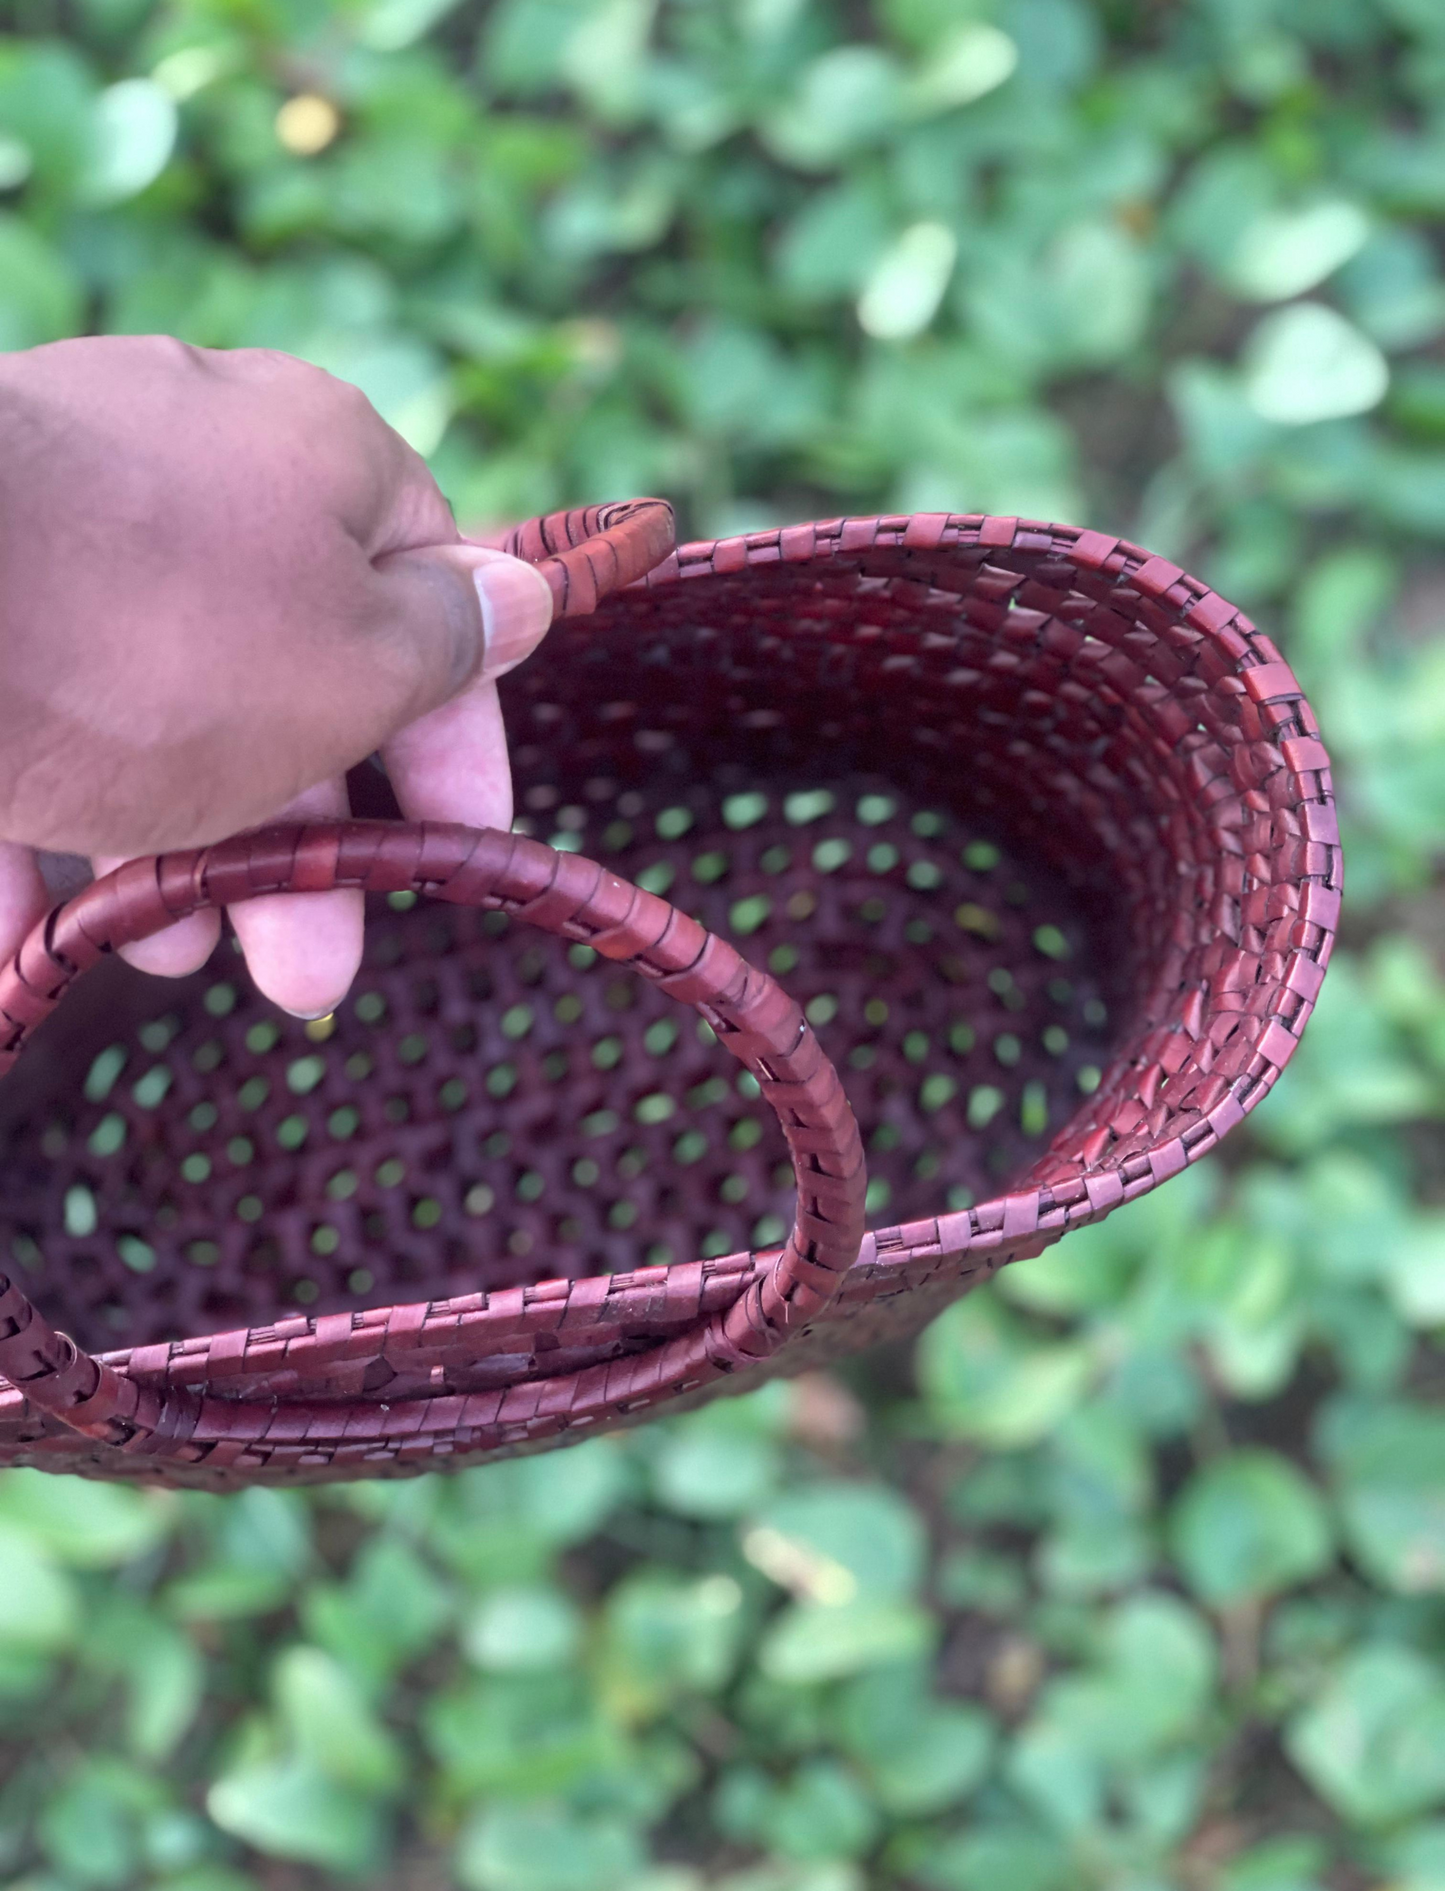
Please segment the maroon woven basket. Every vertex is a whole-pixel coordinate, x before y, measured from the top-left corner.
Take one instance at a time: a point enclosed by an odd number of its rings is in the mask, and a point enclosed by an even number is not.
[[[549,572],[561,622],[504,691],[519,799],[513,834],[401,822],[378,770],[353,773],[353,822],[272,829],[122,868],[54,910],[0,975],[0,1071],[81,973],[92,970],[0,1091],[0,1462],[213,1487],[407,1472],[562,1441],[915,1329],[976,1282],[1156,1185],[1211,1149],[1273,1085],[1311,1011],[1330,954],[1342,874],[1327,758],[1292,672],[1246,617],[1168,562],[1096,532],[971,514],[834,520],[671,550],[671,512],[645,500],[534,521],[510,545]],[[305,1027],[258,998],[231,946],[180,984],[134,974],[113,951],[202,906],[342,884],[371,892],[365,966],[336,1019]]]

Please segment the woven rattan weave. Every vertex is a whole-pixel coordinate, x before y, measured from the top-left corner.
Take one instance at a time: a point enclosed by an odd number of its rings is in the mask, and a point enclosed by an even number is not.
[[[643,501],[534,521],[511,544],[548,570],[560,618],[537,657],[503,685],[520,815],[513,835],[402,823],[376,770],[352,778],[357,822],[262,832],[123,868],[56,909],[0,974],[0,1070],[83,972],[88,974],[0,1089],[0,1462],[210,1487],[399,1473],[557,1442],[916,1328],[967,1287],[1163,1181],[1209,1150],[1273,1085],[1314,1006],[1339,910],[1341,866],[1327,759],[1307,704],[1274,646],[1239,612],[1167,561],[1095,532],[970,514],[835,520],[670,550],[670,513]],[[131,973],[112,950],[202,905],[340,884],[373,893],[364,970],[333,1025],[306,1028],[257,997],[232,946],[180,984]]]

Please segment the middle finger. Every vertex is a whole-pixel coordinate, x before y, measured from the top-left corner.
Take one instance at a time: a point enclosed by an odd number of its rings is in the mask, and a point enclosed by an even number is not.
[[[339,888],[330,891],[260,895],[228,910],[255,985],[279,1007],[298,1017],[319,1018],[334,1010],[345,997],[361,965],[363,937],[364,896],[359,889]],[[300,793],[275,815],[276,822],[329,820],[349,815],[345,778],[333,778]]]

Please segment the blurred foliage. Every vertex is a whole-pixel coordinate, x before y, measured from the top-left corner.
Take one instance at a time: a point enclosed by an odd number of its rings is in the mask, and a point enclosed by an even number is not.
[[[0,346],[18,348],[91,327],[289,349],[354,380],[424,453],[467,522],[656,489],[708,533],[847,509],[981,507],[1107,526],[1187,563],[1277,631],[1311,693],[1338,761],[1351,887],[1343,944],[1296,1066],[1224,1155],[952,1309],[908,1361],[879,1359],[616,1439],[443,1480],[223,1500],[92,1487],[15,1472],[0,1480],[0,1872],[24,1891],[233,1891],[352,1882],[487,1891],[1337,1891],[1445,1888],[1445,1162],[1445,1009],[1437,864],[1445,819],[1445,291],[1436,232],[1445,201],[1445,6],[1425,0],[21,0],[0,0]]]

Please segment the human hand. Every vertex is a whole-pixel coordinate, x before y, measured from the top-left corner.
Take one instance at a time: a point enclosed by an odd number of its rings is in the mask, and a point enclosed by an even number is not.
[[[513,795],[495,680],[534,649],[551,622],[552,596],[542,573],[522,561],[463,540],[426,466],[355,389],[304,363],[267,350],[203,351],[160,336],[72,340],[0,358],[0,963],[51,905],[36,850],[88,855],[99,874],[136,855],[209,843],[273,819],[328,820],[348,813],[344,770],[379,748],[405,816],[507,828]],[[355,890],[256,897],[229,915],[258,988],[291,1013],[319,1017],[342,1000],[361,962],[363,897]],[[122,951],[146,971],[180,977],[203,965],[220,938],[220,914],[207,910]]]

